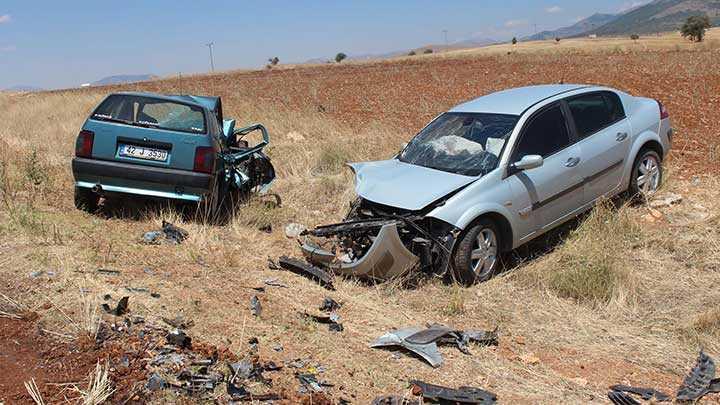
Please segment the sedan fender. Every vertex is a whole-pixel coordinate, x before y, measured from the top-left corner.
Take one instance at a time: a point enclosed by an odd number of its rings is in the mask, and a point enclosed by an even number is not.
[[[650,131],[644,131],[636,137],[630,150],[630,152],[626,160],[627,164],[624,169],[622,180],[623,189],[628,188],[632,176],[632,172],[635,160],[642,147],[646,145],[649,142],[656,142],[663,147],[664,143],[657,133]],[[663,150],[662,156],[664,157],[667,151]]]

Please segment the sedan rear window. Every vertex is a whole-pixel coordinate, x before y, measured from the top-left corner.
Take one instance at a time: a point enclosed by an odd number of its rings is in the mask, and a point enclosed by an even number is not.
[[[125,95],[120,94],[109,96],[96,110],[90,118],[97,120],[116,122],[131,125],[200,134],[206,133],[206,123],[203,111],[200,107],[168,100],[135,95]]]
[[[518,120],[518,116],[499,114],[475,113],[445,113],[436,119],[415,136],[399,156],[400,160],[407,163],[468,176],[480,176],[488,173],[496,168],[505,145]]]

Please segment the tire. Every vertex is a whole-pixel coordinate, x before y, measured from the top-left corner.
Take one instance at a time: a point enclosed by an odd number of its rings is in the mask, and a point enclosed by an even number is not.
[[[89,212],[94,212],[98,209],[100,197],[90,189],[78,187],[75,187],[74,192],[74,204],[77,209]]]
[[[649,196],[656,192],[662,183],[663,172],[662,163],[662,159],[656,151],[649,149],[643,149],[638,155],[633,165],[628,192],[630,199],[645,200]],[[649,169],[651,177],[646,176]]]
[[[496,224],[488,218],[480,218],[462,235],[456,248],[453,259],[453,274],[456,281],[464,285],[468,286],[491,279],[497,272],[500,266],[501,261],[500,256],[502,251],[501,240],[501,235]],[[480,245],[481,240],[489,242],[489,249]],[[473,258],[473,251],[482,256]]]

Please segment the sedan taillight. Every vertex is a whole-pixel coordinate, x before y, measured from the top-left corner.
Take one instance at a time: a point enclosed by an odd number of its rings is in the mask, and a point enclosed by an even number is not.
[[[86,130],[82,130],[78,135],[76,142],[75,153],[76,157],[90,158],[92,156],[92,152],[94,139],[94,132]]]
[[[212,173],[214,169],[215,163],[215,152],[213,147],[201,146],[196,148],[195,152],[194,163],[193,171],[197,172],[208,173]]]
[[[662,119],[660,120],[669,118],[669,113],[666,107],[658,100],[658,102],[657,100],[660,110],[660,117]]]

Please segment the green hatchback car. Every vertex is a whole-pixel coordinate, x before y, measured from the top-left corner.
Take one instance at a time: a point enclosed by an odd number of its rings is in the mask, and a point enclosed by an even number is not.
[[[267,191],[275,176],[273,165],[263,150],[269,143],[268,132],[260,123],[235,130],[235,120],[223,119],[221,98],[187,95],[164,95],[145,93],[123,92],[108,95],[89,116],[78,135],[72,167],[75,183],[75,204],[77,208],[92,211],[97,210],[101,195],[118,194],[204,203],[216,209],[230,192],[246,193]],[[262,140],[252,147],[243,138],[253,131],[261,131]]]

